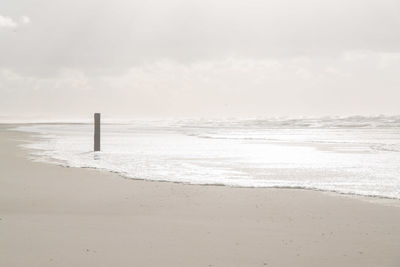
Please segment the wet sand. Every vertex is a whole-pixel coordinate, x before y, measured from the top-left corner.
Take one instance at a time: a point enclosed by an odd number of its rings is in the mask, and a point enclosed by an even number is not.
[[[25,133],[5,131],[11,125],[0,125],[0,266],[400,266],[400,201],[381,201],[321,192],[286,189],[234,188],[222,186],[200,186],[124,179],[116,174],[87,169],[67,168],[55,165],[30,161],[27,151],[16,146],[32,137]]]

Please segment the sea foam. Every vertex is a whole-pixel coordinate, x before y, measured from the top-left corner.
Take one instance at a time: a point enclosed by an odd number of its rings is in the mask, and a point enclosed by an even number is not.
[[[23,146],[33,149],[31,153],[35,160],[49,162],[67,166],[96,168],[119,173],[128,178],[162,181],[170,181],[194,184],[221,184],[231,186],[254,187],[277,187],[302,188],[337,192],[341,193],[394,198],[400,199],[400,117],[374,117],[327,118],[311,119],[256,119],[137,121],[124,124],[102,124],[102,152],[92,152],[93,140],[93,126],[89,124],[37,124],[17,127],[16,130],[37,133],[40,138]]]

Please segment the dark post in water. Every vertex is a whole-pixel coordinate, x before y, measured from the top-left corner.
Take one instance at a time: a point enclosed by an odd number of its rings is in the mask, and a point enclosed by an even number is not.
[[[95,113],[94,116],[94,151],[100,151],[100,113]]]

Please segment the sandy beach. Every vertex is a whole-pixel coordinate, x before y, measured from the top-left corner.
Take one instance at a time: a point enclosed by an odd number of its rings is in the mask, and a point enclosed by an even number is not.
[[[68,168],[29,160],[28,152],[17,145],[32,138],[26,133],[7,131],[13,125],[0,125],[0,266],[320,266],[400,266],[400,201],[381,201],[306,190],[249,188],[234,188],[223,186],[200,186],[125,179],[116,174],[87,169]]]

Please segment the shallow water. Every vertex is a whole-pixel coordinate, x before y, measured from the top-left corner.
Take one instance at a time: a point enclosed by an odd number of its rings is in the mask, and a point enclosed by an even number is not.
[[[84,167],[97,168],[117,172],[124,176],[131,178],[180,182],[196,184],[219,184],[250,187],[288,187],[314,189],[344,193],[394,198],[400,199],[400,117],[379,117],[326,118],[312,119],[265,119],[187,120],[135,121],[124,124],[102,124],[102,151],[93,153],[93,124],[38,124],[18,127],[17,130],[39,133],[42,138],[38,141],[23,146],[33,149],[32,156],[37,160],[55,163],[73,167]]]

